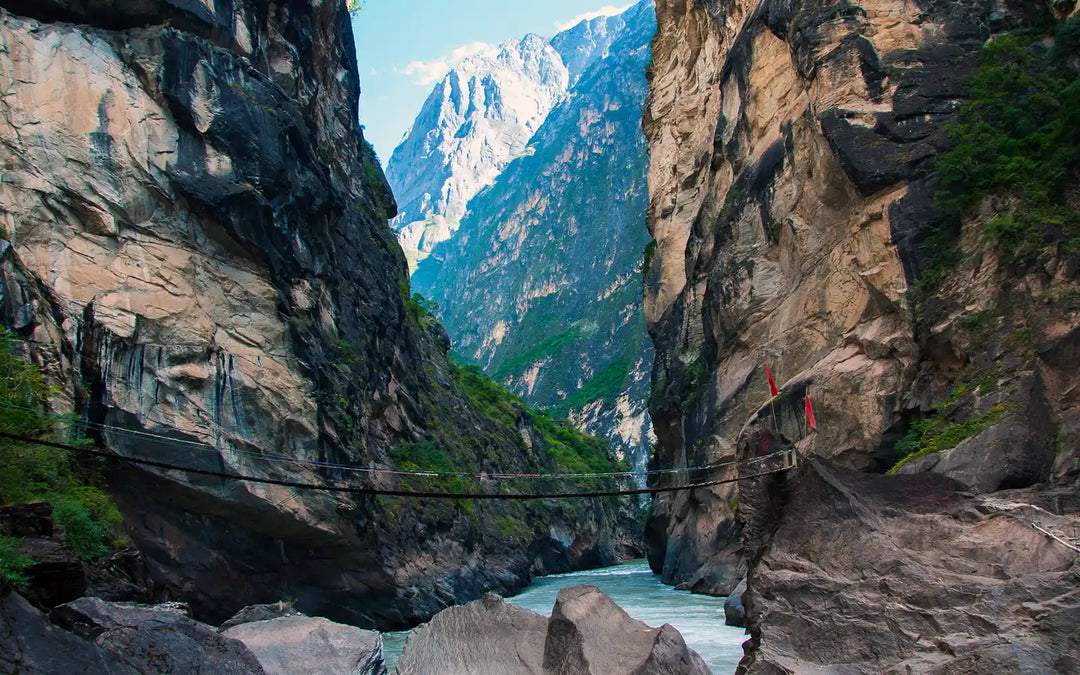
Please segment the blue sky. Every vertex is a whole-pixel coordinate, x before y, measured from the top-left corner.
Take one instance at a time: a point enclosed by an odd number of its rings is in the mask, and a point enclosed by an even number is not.
[[[427,95],[449,67],[464,57],[511,39],[519,39],[530,32],[549,37],[579,20],[602,13],[614,14],[628,6],[628,0],[364,0],[362,10],[356,14],[353,24],[361,82],[360,121],[384,166],[402,136],[414,119]]]

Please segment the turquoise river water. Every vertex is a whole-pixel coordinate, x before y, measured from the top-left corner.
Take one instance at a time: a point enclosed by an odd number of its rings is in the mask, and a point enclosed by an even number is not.
[[[507,599],[511,603],[549,616],[559,590],[565,587],[584,584],[597,586],[633,617],[655,628],[668,622],[680,631],[688,645],[700,654],[715,675],[728,675],[734,672],[742,654],[741,644],[747,638],[743,630],[724,625],[723,598],[716,598],[679,591],[660,583],[658,576],[653,574],[644,560],[634,560],[613,567],[537,578],[522,594]],[[384,652],[389,670],[393,672],[408,632],[384,634]]]

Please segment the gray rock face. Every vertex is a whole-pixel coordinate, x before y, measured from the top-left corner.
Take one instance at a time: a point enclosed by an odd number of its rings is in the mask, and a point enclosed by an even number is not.
[[[524,427],[524,410],[495,420],[457,384],[442,329],[407,313],[408,268],[387,222],[397,208],[357,121],[358,77],[348,13],[341,0],[47,0],[0,0],[1,146],[5,147],[0,213],[9,240],[0,244],[0,322],[17,329],[58,394],[48,407],[112,427],[96,440],[121,455],[185,462],[187,467],[317,484],[356,478],[321,464],[390,466],[392,450],[407,443],[434,442],[461,471],[540,472],[555,460]],[[198,618],[218,624],[245,606],[291,596],[304,611],[356,625],[403,628],[492,589],[510,593],[526,584],[534,564],[533,535],[581,519],[526,504],[475,505],[399,503],[119,465],[109,477],[120,509],[153,581],[190,605]],[[600,541],[612,537],[599,501],[588,516]],[[495,527],[496,518],[537,525],[511,537]]]
[[[467,606],[445,609],[429,623],[416,629],[408,638],[398,668],[400,675],[467,673],[471,674],[530,675],[654,675],[666,674],[704,675],[710,672],[700,657],[686,646],[679,632],[668,624],[657,630],[633,619],[598,589],[591,586],[579,586],[560,590],[550,621],[536,613],[516,607],[491,594]]]
[[[544,648],[548,620],[541,615],[507,603],[499,596],[488,594],[481,599],[463,606],[449,608],[437,614],[429,623],[419,626],[410,633],[397,667],[399,675],[473,673],[477,675],[530,675],[543,672]]]
[[[229,628],[222,633],[227,637],[240,641],[253,653],[268,675],[386,675],[382,654],[382,640],[379,633],[332,622],[322,618],[301,616],[283,616],[275,618],[243,623]]]
[[[742,664],[746,673],[844,672],[849,673],[1071,673],[1080,670],[1080,596],[1077,592],[1077,553],[1030,526],[1035,519],[1048,531],[1068,531],[1080,518],[1075,490],[1070,490],[1053,506],[1073,515],[1057,516],[1039,507],[1037,490],[1001,491],[991,498],[955,492],[955,482],[929,474],[887,477],[857,473],[818,459],[802,465],[783,498],[799,507],[786,509],[750,574],[746,602],[753,648]]]
[[[746,628],[746,617],[744,605],[742,599],[747,587],[747,582],[745,578],[731,591],[724,604],[725,625]]]
[[[113,673],[125,675],[136,672],[101,648],[69,632],[50,625],[46,618],[25,599],[0,582],[0,673],[17,673],[29,675],[55,675],[59,673]]]
[[[296,615],[300,614],[291,603],[280,601],[276,603],[270,603],[247,606],[240,610],[232,617],[219,626],[219,631],[224,631],[238,625],[259,621],[264,621],[276,618]]]
[[[544,655],[544,672],[562,675],[581,674],[607,675],[612,674],[658,675],[662,673],[704,675],[710,672],[702,659],[686,646],[680,633],[667,624],[656,630],[632,618],[595,586],[579,586],[560,590],[549,624]]]
[[[185,615],[182,606],[168,605],[150,607],[112,603],[95,598],[82,598],[56,608],[49,614],[53,623],[92,643],[95,647],[121,661],[135,672],[146,673],[219,673],[223,675],[261,675],[264,671],[256,657],[240,641],[221,635],[211,627],[193,620]]]

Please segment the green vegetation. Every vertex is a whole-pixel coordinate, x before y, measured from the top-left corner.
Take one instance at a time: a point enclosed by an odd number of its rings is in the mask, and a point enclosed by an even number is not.
[[[390,450],[390,460],[396,468],[407,471],[427,471],[443,473],[463,473],[464,471],[453,463],[448,454],[433,441],[426,441],[414,443],[403,443]],[[440,476],[438,477],[423,477],[422,484],[423,489],[437,489],[443,491],[458,493],[464,492],[466,487],[463,477],[457,476]]]
[[[612,459],[606,442],[583,433],[567,421],[554,419],[551,415],[528,406],[517,396],[485,375],[478,366],[455,366],[455,379],[462,390],[482,413],[512,428],[516,426],[521,415],[528,415],[533,422],[533,426],[547,444],[560,470],[572,472],[609,472],[622,464]]]
[[[25,571],[33,563],[32,559],[18,552],[19,539],[10,537],[0,537],[0,579],[19,589],[24,589],[28,581]]]
[[[986,224],[986,236],[997,244],[1003,260],[1023,268],[1046,246],[1056,246],[1060,254],[1080,253],[1080,213],[1067,205],[1064,192],[1069,181],[1075,182],[1080,165],[1080,76],[1074,62],[1080,43],[1080,19],[1074,19],[1050,31],[1024,30],[997,37],[985,46],[980,56],[980,68],[968,86],[969,100],[959,108],[959,122],[948,129],[952,147],[937,163],[937,206],[944,220],[929,242],[938,252],[918,283],[917,293],[924,295],[933,290],[959,257],[956,245],[961,215],[988,195],[1011,196],[1014,206],[1008,214]],[[1053,35],[1053,47],[1048,47],[1045,39]]]
[[[531,535],[531,531],[519,519],[509,516],[496,518],[494,522],[498,528],[500,535],[506,538],[521,539],[526,539]]]
[[[101,477],[92,465],[81,463],[66,450],[36,444],[0,439],[0,505],[45,501],[52,504],[54,522],[64,530],[67,544],[78,557],[87,560],[106,553],[109,549],[124,544],[121,516],[106,494],[100,488]],[[42,411],[49,391],[39,371],[23,357],[19,341],[6,330],[0,329],[0,402],[8,407],[0,407],[0,428],[9,433],[36,438],[45,438],[55,435],[50,420],[36,411]],[[13,555],[14,545],[8,539],[0,549],[0,567],[8,581],[18,581],[16,573],[23,561]],[[79,443],[80,439],[66,438],[67,443]]]
[[[521,372],[531,364],[549,357],[557,355],[564,347],[575,344],[581,334],[581,327],[573,326],[561,332],[547,338],[530,348],[504,361],[497,369],[494,376],[498,378],[506,374]]]
[[[623,468],[623,463],[612,460],[606,441],[584,434],[566,420],[556,420],[546,413],[534,411],[530,411],[535,427],[542,437],[547,442],[561,471],[577,473],[606,472]]]
[[[579,409],[589,403],[597,400],[612,401],[621,392],[632,364],[629,358],[621,356],[616,358],[585,383],[581,388],[574,392],[558,405],[551,409],[552,414],[558,417],[566,416],[571,409]]]
[[[1003,420],[1011,406],[1008,402],[993,406],[988,412],[971,418],[963,422],[950,422],[945,419],[945,414],[948,409],[948,405],[942,408],[935,416],[912,425],[905,436],[896,443],[894,447],[897,456],[903,456],[887,473],[891,475],[908,462],[925,455],[954,448],[963,441],[977,435],[991,426]]]
[[[407,315],[412,322],[422,327],[425,327],[436,321],[435,314],[440,309],[437,303],[428,300],[418,293],[414,293],[404,301]]]
[[[455,380],[461,389],[484,415],[510,426],[515,425],[520,411],[525,405],[520,398],[487,376],[480,367],[475,365],[459,366],[455,364]]]
[[[650,240],[644,249],[641,263],[639,270],[643,284],[645,278],[648,274],[656,251],[657,245],[655,240]]]

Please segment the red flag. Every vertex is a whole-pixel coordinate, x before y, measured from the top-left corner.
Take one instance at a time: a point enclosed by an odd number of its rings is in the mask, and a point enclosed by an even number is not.
[[[777,387],[775,383],[772,375],[767,364],[766,365],[766,371],[772,397],[776,397],[779,393]]]
[[[805,398],[805,402],[806,412],[808,423],[810,429],[816,429],[816,422],[808,394],[807,394]]]

